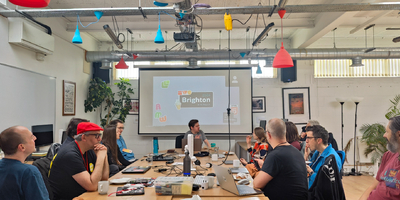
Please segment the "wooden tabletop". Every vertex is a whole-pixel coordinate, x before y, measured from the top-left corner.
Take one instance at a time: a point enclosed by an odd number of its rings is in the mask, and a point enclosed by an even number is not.
[[[97,191],[95,192],[87,192],[78,197],[85,200],[94,199],[127,199],[150,200],[150,199],[165,200],[191,198],[191,196],[170,196],[156,195],[154,187],[145,188],[145,195],[123,196],[117,196],[113,193],[117,191],[117,187],[121,187],[125,184],[118,185],[110,184],[109,189],[107,195],[99,195]],[[221,188],[215,184],[213,188],[210,188],[206,190],[193,191],[192,195],[198,194],[203,200],[203,196],[207,200],[212,200],[217,198],[221,200],[219,197],[227,197],[237,199],[255,200],[262,199],[266,199],[263,194],[256,195],[243,197],[240,197]],[[120,172],[115,175],[108,180],[123,178],[155,178],[161,176],[166,176],[170,171],[166,171],[161,173],[156,170],[161,168],[165,168],[170,169],[170,165],[166,166],[166,161],[153,161],[152,168],[144,174],[123,174]],[[214,173],[213,168],[205,168],[206,163],[210,163],[213,165],[220,165],[226,167],[232,167],[232,165],[228,165],[222,164],[223,159],[218,159],[218,161],[212,161],[210,157],[206,156],[207,157],[196,157],[201,163],[201,168],[197,166],[198,173],[206,175],[209,173]],[[131,166],[147,166],[150,164],[143,158],[130,165]],[[173,161],[178,162],[182,162],[184,157],[179,157],[179,153],[183,153],[181,149],[176,149],[177,154],[170,154],[178,158]],[[229,155],[227,160],[232,160],[237,159],[236,155]],[[178,176],[174,173],[172,173],[168,176]],[[192,171],[192,176],[196,175],[196,172]],[[182,169],[182,166],[176,166],[181,169]],[[219,151],[223,152],[222,150]]]

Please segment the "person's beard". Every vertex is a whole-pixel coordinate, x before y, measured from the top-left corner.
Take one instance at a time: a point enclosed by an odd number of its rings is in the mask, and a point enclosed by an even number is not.
[[[393,153],[397,153],[399,149],[399,146],[398,139],[395,134],[392,134],[392,137],[388,141],[387,145],[387,149]]]

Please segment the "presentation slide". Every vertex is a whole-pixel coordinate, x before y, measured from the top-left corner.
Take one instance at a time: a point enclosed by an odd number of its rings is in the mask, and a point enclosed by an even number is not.
[[[200,129],[207,134],[224,134],[228,133],[228,120],[227,109],[230,100],[231,113],[230,117],[231,133],[236,134],[248,134],[252,132],[251,96],[252,86],[251,71],[250,67],[245,69],[237,69],[231,70],[230,85],[229,83],[228,70],[224,69],[173,70],[169,69],[140,69],[139,84],[139,134],[182,134],[189,130],[188,123],[191,119],[199,119]]]

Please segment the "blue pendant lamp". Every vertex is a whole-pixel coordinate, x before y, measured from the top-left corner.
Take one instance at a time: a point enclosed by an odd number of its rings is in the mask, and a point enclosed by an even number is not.
[[[78,18],[77,19],[77,24],[75,33],[72,40],[72,43],[77,44],[82,44],[82,39],[80,35],[79,27]]]
[[[262,74],[262,71],[260,65],[258,63],[256,74]]]
[[[161,44],[165,43],[164,42],[164,38],[163,38],[161,29],[160,24],[160,13],[158,14],[159,16],[159,25],[156,37],[155,38],[154,43]]]
[[[97,21],[95,22],[89,23],[89,24],[85,26],[84,27],[80,21],[79,14],[77,17],[77,26],[74,36],[72,40],[72,43],[77,44],[82,44],[82,39],[80,35],[79,27],[79,23],[81,24],[83,28],[85,28],[92,24],[99,22],[100,18],[103,16],[103,12],[99,11],[94,11],[95,17],[96,15]]]

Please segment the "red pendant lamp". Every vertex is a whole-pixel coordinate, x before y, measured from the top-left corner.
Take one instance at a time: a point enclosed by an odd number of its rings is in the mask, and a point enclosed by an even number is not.
[[[48,6],[48,5],[50,2],[50,0],[9,0],[9,2],[14,4],[18,6],[28,7],[33,8],[40,8]]]
[[[129,67],[125,62],[123,58],[123,56],[121,56],[121,59],[117,65],[115,65],[115,68],[118,69],[128,69]]]
[[[286,12],[286,10],[282,9],[283,10],[279,10],[278,13],[281,19],[281,47],[280,49],[275,56],[274,60],[273,61],[273,68],[285,68],[292,67],[294,66],[293,61],[289,53],[284,49],[283,40],[283,28],[282,19]]]

